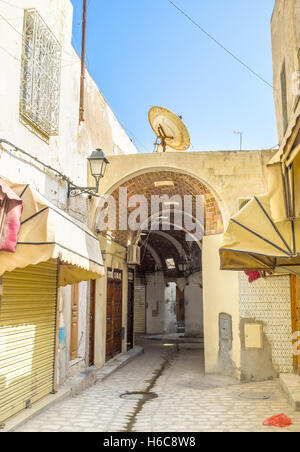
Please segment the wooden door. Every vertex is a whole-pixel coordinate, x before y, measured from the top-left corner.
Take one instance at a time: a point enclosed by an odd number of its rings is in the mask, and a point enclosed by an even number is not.
[[[106,360],[108,361],[117,355],[122,352],[122,270],[115,270],[113,273],[111,269],[108,269],[107,303],[106,328]]]
[[[89,366],[94,366],[94,362],[95,342],[95,314],[96,292],[96,282],[97,281],[93,280],[90,283],[90,314],[89,345]]]
[[[71,323],[70,346],[70,359],[71,361],[77,358],[78,356],[78,328],[79,306],[79,286],[78,284],[74,284],[71,288]]]
[[[135,289],[134,280],[134,270],[129,268],[128,273],[128,297],[127,318],[127,351],[131,350],[133,348],[134,342],[134,293]]]
[[[113,304],[114,286],[114,282],[112,278],[108,277],[107,288],[107,300],[106,323],[106,361],[107,361],[113,357]]]
[[[177,287],[176,288],[176,312],[177,322],[184,322],[185,320],[185,309],[184,296],[184,292],[182,291]]]
[[[115,280],[114,283],[114,294],[113,317],[113,340],[114,344],[113,351],[113,355],[115,356],[122,352],[122,270],[115,270],[114,275]]]
[[[134,305],[134,333],[141,334],[145,334],[146,332],[146,286],[143,284],[137,284],[139,283],[135,284]]]
[[[300,280],[297,276],[291,275],[291,293],[292,315],[292,322],[293,340],[293,344],[295,349],[297,348],[297,354],[295,354],[296,350],[294,352],[293,361],[294,359],[294,370],[300,375],[300,346],[295,345],[300,341],[300,333],[298,335],[297,332],[300,332]]]

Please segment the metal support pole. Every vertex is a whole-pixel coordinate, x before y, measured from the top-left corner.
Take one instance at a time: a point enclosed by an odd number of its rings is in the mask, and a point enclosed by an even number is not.
[[[81,60],[81,70],[80,91],[80,102],[79,121],[80,123],[85,120],[84,119],[84,102],[85,80],[85,70],[86,48],[86,38],[87,6],[87,0],[83,0],[83,12],[82,33],[82,39]]]
[[[238,131],[234,131],[233,133],[240,136],[240,151],[242,151],[243,147],[243,132]]]

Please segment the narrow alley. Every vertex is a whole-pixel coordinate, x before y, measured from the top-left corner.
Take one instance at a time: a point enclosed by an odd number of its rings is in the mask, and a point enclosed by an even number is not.
[[[294,411],[289,405],[285,395],[281,391],[278,380],[259,383],[237,384],[232,378],[219,376],[204,376],[202,343],[196,342],[178,344],[175,340],[148,337],[139,340],[145,352],[129,364],[116,372],[105,381],[97,384],[80,395],[66,400],[54,406],[17,429],[17,432],[180,432],[245,432],[300,431],[300,413]],[[261,426],[265,419],[282,411],[292,418],[293,425],[283,430]],[[145,393],[139,396],[139,392]]]
[[[251,0],[220,2],[171,0],[150,1],[33,0],[0,0],[0,179],[0,432],[97,432],[96,441],[105,436],[104,447],[126,446],[149,432],[151,438],[170,439],[172,444],[148,442],[148,447],[199,447],[197,432],[300,432],[300,0]],[[154,32],[154,25],[163,24],[163,34]],[[195,441],[175,444],[173,437]]]

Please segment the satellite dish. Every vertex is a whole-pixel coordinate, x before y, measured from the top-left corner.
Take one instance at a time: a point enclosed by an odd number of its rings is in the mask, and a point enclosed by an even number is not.
[[[155,144],[155,151],[160,153],[159,148],[162,148],[162,152],[166,152],[167,146],[178,151],[185,151],[191,146],[191,142],[189,133],[181,118],[169,110],[162,107],[154,107],[150,109],[148,116],[150,124],[157,137]]]

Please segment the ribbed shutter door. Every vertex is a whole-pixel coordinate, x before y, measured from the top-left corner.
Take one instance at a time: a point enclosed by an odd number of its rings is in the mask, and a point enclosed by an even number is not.
[[[52,391],[53,385],[55,350],[56,311],[57,291],[57,261],[53,260],[36,266],[32,266],[5,274],[2,280],[2,294],[0,308],[0,423]]]
[[[136,333],[140,333],[144,334],[145,332],[145,322],[146,324],[145,311],[146,307],[145,304],[146,300],[145,299],[145,294],[146,290],[145,285],[142,285],[136,284],[135,289],[135,293],[134,314],[134,332]]]

